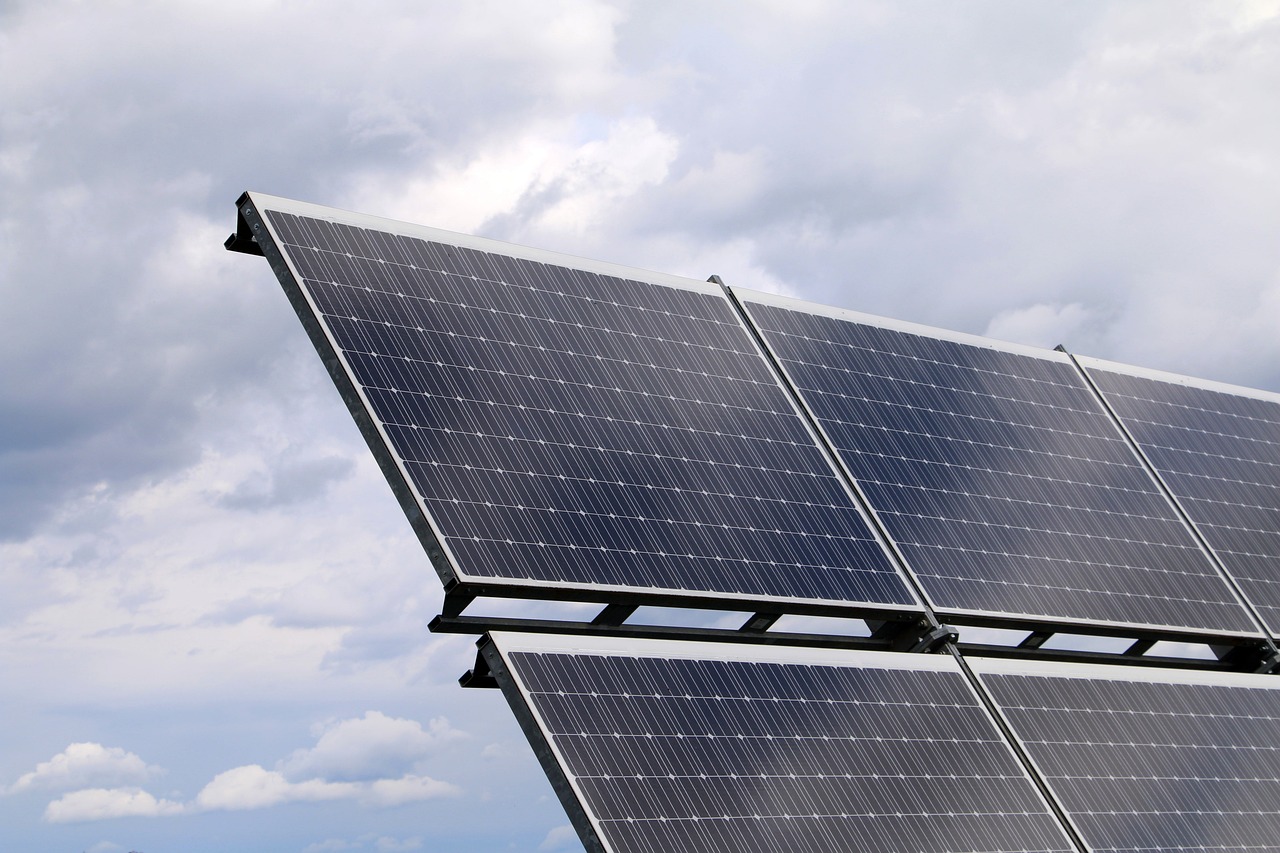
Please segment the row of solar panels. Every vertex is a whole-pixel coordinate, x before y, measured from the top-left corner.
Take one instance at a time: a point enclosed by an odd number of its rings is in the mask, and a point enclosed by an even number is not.
[[[267,254],[447,586],[569,599],[655,601],[724,608],[885,615],[932,612],[950,621],[1169,631],[1178,636],[1280,637],[1280,396],[879,319],[759,293],[591,262],[250,193],[239,204],[243,228]]]
[[[735,647],[721,644],[591,638],[588,649],[560,637],[494,633],[484,653],[590,851],[616,853],[849,851],[853,853],[1058,853],[1062,851],[1280,851],[1280,679],[1270,676],[1041,662],[1000,661],[935,655]]]

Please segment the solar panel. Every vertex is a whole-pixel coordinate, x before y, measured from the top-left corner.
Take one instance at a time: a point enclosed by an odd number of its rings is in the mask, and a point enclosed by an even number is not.
[[[934,605],[950,619],[966,614],[1228,634],[1257,634],[1250,617],[1066,355],[884,320],[761,294],[740,293],[748,313]]]
[[[1140,632],[1206,640],[1262,636],[1223,566],[1280,635],[1280,397],[1103,362],[1064,355],[737,290],[741,311],[719,286],[247,193],[233,249],[262,248],[448,589],[612,602],[598,621],[641,603],[759,609],[750,627],[789,611],[885,618],[922,616],[945,639],[933,616],[1008,627]],[[480,668],[466,682],[501,686],[588,849],[613,853],[696,851],[1071,851],[1206,851],[1280,851],[1280,678],[979,659],[971,661],[987,697],[956,657],[685,641],[492,632],[481,648],[493,680]],[[1161,480],[1220,560],[1218,566],[1160,484]]]
[[[263,219],[270,232],[258,238],[445,581],[531,587],[540,591],[661,593],[704,601],[765,600],[919,612],[921,608],[719,286],[593,262],[252,194],[241,215]]]
[[[783,851],[971,851],[1067,851],[1075,849],[951,657],[737,647],[714,644],[596,638],[574,641],[559,637],[495,633],[485,655],[589,849],[616,853]]]
[[[1079,360],[1110,405],[1249,600],[1256,607],[1272,633],[1280,637],[1280,395],[1152,371],[1079,356]]]
[[[1280,851],[1280,678],[1265,676],[1060,664],[972,660],[974,668],[1078,830],[1094,851],[1252,851]]]

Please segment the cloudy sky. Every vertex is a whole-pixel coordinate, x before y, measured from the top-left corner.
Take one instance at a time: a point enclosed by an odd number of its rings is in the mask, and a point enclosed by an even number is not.
[[[166,2],[14,0],[0,4],[0,724],[0,848],[78,853],[578,850],[564,815],[498,693],[457,689],[455,679],[474,659],[469,637],[432,638],[425,626],[441,605],[436,579],[264,261],[222,251],[239,192],[249,189],[703,279],[715,272],[729,282],[883,315],[1280,391],[1280,2],[1183,0],[619,2]]]

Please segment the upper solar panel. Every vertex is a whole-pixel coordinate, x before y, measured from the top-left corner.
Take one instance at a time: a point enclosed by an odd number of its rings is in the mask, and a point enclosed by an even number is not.
[[[1076,850],[952,658],[944,656],[841,652],[594,638],[588,640],[494,633],[489,663],[589,848],[614,853],[790,851],[1026,853]]]
[[[914,612],[921,608],[721,290],[714,285],[615,267],[254,194],[241,207],[245,219],[260,217],[270,232],[264,249],[445,580],[603,595],[621,591],[705,600],[778,601]]]
[[[1218,853],[1280,852],[1280,678],[1266,676],[1004,661],[970,661],[1068,816],[1092,850],[1137,853],[1156,851],[1214,851]]]
[[[818,307],[764,294],[739,293],[749,315],[936,608],[949,616],[974,615],[1211,633],[1258,634],[1259,630],[1067,356]]]
[[[1247,600],[1254,604],[1272,633],[1280,636],[1280,395],[1177,376],[1083,357],[1078,358],[1109,404],[1230,573],[1240,584]]]

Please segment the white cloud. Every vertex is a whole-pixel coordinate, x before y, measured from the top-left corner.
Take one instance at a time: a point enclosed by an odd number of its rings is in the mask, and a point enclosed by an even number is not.
[[[292,802],[308,802],[349,799],[374,807],[389,807],[459,794],[461,790],[457,786],[428,777],[409,774],[399,777],[357,782],[332,782],[317,778],[291,781],[278,771],[267,770],[259,765],[245,765],[220,773],[198,793],[192,805],[193,810],[208,811],[236,811],[261,809]]]
[[[332,781],[357,781],[395,777],[416,766],[442,743],[464,737],[464,733],[453,728],[445,718],[436,718],[430,721],[426,730],[418,721],[389,717],[377,711],[367,711],[363,717],[339,721],[324,728],[314,747],[296,751],[277,766],[288,779],[321,778]]]
[[[458,786],[418,773],[426,758],[442,743],[466,737],[443,718],[432,719],[426,728],[416,721],[391,717],[377,711],[367,711],[363,717],[341,720],[320,727],[316,746],[298,750],[277,764],[277,770],[268,770],[257,764],[238,767],[220,773],[198,793],[191,807],[200,810],[247,810],[265,808],[289,802],[349,799],[374,807],[388,807],[461,793]]]
[[[562,825],[553,828],[549,831],[537,849],[541,851],[552,851],[561,850],[578,845],[578,837],[571,825]]]
[[[357,850],[363,848],[363,841],[351,841],[343,839],[331,838],[322,841],[309,844],[303,849],[302,853],[337,853],[341,851]]]
[[[559,234],[579,234],[596,225],[609,213],[609,208],[646,187],[662,182],[679,150],[678,139],[661,130],[652,117],[624,118],[610,125],[604,137],[582,144],[564,164],[551,164],[529,188],[517,207],[523,217],[535,221],[537,230]]]
[[[1010,309],[1000,312],[991,320],[983,334],[988,337],[1046,348],[1051,348],[1061,343],[1071,342],[1073,347],[1082,347],[1082,338],[1092,341],[1094,334],[1089,328],[1089,324],[1098,322],[1096,316],[1086,307],[1078,303],[1064,304],[1038,304],[1022,308]]]
[[[48,761],[39,763],[34,770],[23,775],[7,789],[9,794],[36,789],[68,789],[104,785],[117,785],[141,782],[161,772],[161,768],[148,765],[137,755],[118,747],[108,747],[92,742],[73,743]]]
[[[409,774],[397,779],[381,779],[368,783],[360,795],[361,801],[374,806],[388,807],[460,794],[461,790],[458,786],[428,777]]]
[[[500,742],[493,742],[484,746],[480,753],[482,758],[488,760],[505,758],[511,753],[506,745]]]
[[[332,838],[310,844],[303,848],[302,853],[339,853],[346,851],[371,849],[381,853],[402,853],[406,851],[419,850],[423,848],[423,839],[419,836],[401,838],[370,833],[352,840]]]
[[[92,845],[85,849],[84,853],[124,853],[127,847],[105,840]]]
[[[199,810],[249,810],[269,807],[289,802],[330,800],[356,797],[362,788],[355,783],[338,783],[315,779],[293,782],[288,780],[279,771],[269,771],[259,765],[246,765],[221,772],[201,790],[193,802]]]
[[[370,175],[353,187],[353,207],[460,231],[501,230],[507,239],[564,242],[582,237],[643,189],[662,183],[679,151],[679,140],[649,116],[628,116],[600,126],[583,140],[583,129],[574,122],[552,119],[533,122],[511,137],[499,137],[476,151],[466,150],[458,159],[436,157],[423,173],[415,177]]]
[[[49,803],[44,812],[44,820],[53,823],[82,822],[124,817],[157,817],[181,814],[186,810],[183,804],[163,799],[158,799],[149,793],[137,788],[90,788],[71,792]]]
[[[369,711],[361,718],[342,720],[321,727],[316,747],[297,751],[272,771],[257,764],[243,765],[219,773],[188,803],[160,799],[136,786],[86,787],[72,791],[47,804],[45,820],[56,823],[93,821],[116,817],[154,817],[212,811],[242,811],[262,809],[288,803],[351,800],[370,807],[385,808],[460,794],[461,788],[415,770],[439,744],[465,737],[443,718],[433,719],[425,729],[418,722]],[[19,779],[9,791],[89,785],[96,781],[139,781],[159,772],[131,753],[90,743],[78,743]]]

